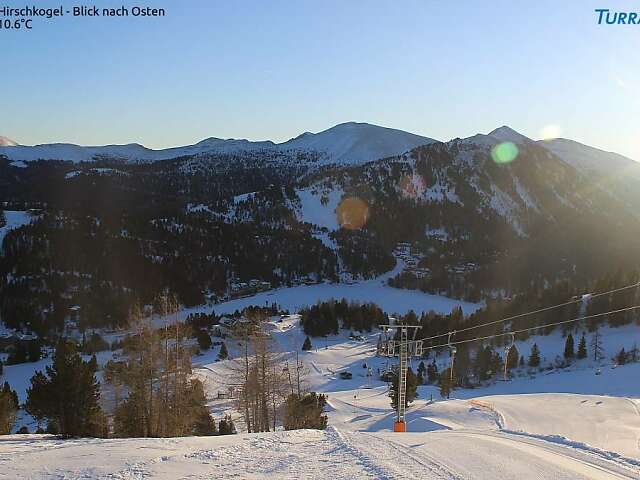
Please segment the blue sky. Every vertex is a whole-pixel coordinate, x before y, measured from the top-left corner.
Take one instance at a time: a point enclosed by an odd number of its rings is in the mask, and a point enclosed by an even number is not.
[[[0,133],[24,144],[66,141],[83,144],[138,142],[156,148],[192,143],[210,136],[282,141],[306,131],[319,131],[345,121],[362,121],[399,128],[443,140],[487,132],[505,123],[536,139],[545,127],[566,137],[640,159],[640,26],[597,26],[594,8],[640,10],[638,2],[606,0],[525,1],[337,0],[191,0],[148,3],[167,10],[167,17],[158,19],[69,19],[37,22],[31,32],[0,32],[1,70]],[[123,4],[119,2],[97,2],[98,7]],[[60,4],[59,0],[38,2],[40,6]]]

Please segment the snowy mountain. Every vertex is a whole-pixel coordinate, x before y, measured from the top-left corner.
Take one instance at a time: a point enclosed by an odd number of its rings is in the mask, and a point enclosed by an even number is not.
[[[10,160],[27,162],[40,159],[51,160],[66,160],[77,162],[105,159],[122,160],[133,162],[149,162],[172,159],[181,157],[211,154],[228,154],[265,151],[280,154],[285,153],[295,155],[296,152],[317,152],[321,164],[357,164],[403,153],[417,146],[435,142],[432,139],[402,131],[363,123],[344,123],[318,133],[305,133],[280,145],[270,141],[254,142],[242,139],[223,139],[212,137],[193,145],[159,150],[149,149],[139,144],[96,146],[84,146],[62,143],[28,146],[19,146],[14,142],[0,143],[0,155],[6,155]]]
[[[502,127],[487,134],[420,146],[405,154],[318,176],[312,185],[298,191],[303,211],[300,217],[331,231],[329,223],[313,222],[314,218],[334,218],[339,198],[356,197],[363,200],[373,214],[367,226],[368,232],[384,246],[407,241],[420,251],[415,258],[423,258],[421,265],[457,273],[461,288],[468,289],[470,285],[487,285],[500,278],[493,286],[497,288],[534,274],[550,279],[568,275],[586,279],[610,269],[611,261],[620,262],[640,252],[634,244],[640,228],[636,209],[546,148],[507,127]],[[494,150],[506,142],[515,143],[506,152],[514,156],[503,161],[494,157]],[[607,250],[606,261],[593,254],[603,244]],[[329,245],[320,230],[315,235]],[[410,279],[397,285],[415,285]],[[453,288],[447,294],[458,295]]]
[[[229,153],[237,151],[251,151],[273,147],[272,142],[251,142],[243,140],[210,138],[193,145],[159,150],[153,150],[138,144],[95,146],[81,146],[73,144],[60,143],[31,146],[14,145],[0,147],[0,155],[6,155],[10,160],[27,162],[37,160],[64,160],[76,163],[102,159],[121,160],[132,162],[150,162],[209,153]]]
[[[537,142],[571,165],[578,169],[604,175],[615,175],[624,172],[640,179],[640,163],[616,153],[604,151],[593,147],[588,146],[572,140],[561,138],[550,140]]]
[[[418,146],[432,143],[436,140],[403,131],[364,123],[349,122],[341,124],[319,133],[315,134],[307,132],[289,141],[279,145],[279,148],[305,151],[316,151],[324,154],[322,158],[323,163],[358,164],[391,156],[401,154]]]
[[[537,142],[567,163],[586,175],[600,188],[614,195],[631,207],[636,209],[640,201],[640,163],[616,153],[608,152],[570,140],[561,138],[553,140]]]

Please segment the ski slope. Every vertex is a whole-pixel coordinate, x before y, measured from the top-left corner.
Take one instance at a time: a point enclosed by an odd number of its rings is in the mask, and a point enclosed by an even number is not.
[[[36,435],[0,437],[0,478],[23,479],[136,479],[215,478],[270,479],[319,478],[352,479],[366,478],[387,479],[421,478],[438,479],[640,479],[640,453],[638,449],[640,388],[634,380],[640,372],[640,363],[605,369],[596,377],[591,369],[551,372],[532,379],[521,378],[472,390],[457,390],[451,400],[441,400],[435,387],[423,386],[407,414],[408,434],[391,433],[394,414],[390,406],[386,383],[367,377],[364,362],[374,370],[385,367],[386,359],[374,357],[376,332],[357,339],[344,334],[313,340],[313,350],[299,354],[309,370],[308,387],[328,394],[329,428],[325,431],[284,431],[216,437],[160,439],[93,439],[63,440]],[[215,361],[216,349],[194,358],[196,374],[203,379],[215,417],[234,408],[230,400],[213,400],[216,390],[226,386],[234,360]],[[281,320],[275,318],[267,325],[282,356],[291,358],[304,339],[297,314]],[[227,344],[232,357],[239,352],[240,346],[228,339]],[[354,373],[351,380],[339,380],[339,372],[346,369]],[[578,390],[581,384],[584,394],[558,393],[567,390]]]
[[[480,388],[454,391],[451,400],[441,399],[435,386],[421,386],[407,413],[408,433],[392,433],[394,417],[386,384],[378,380],[377,371],[387,368],[388,359],[374,356],[378,331],[352,338],[347,331],[334,336],[312,339],[313,347],[310,352],[299,352],[305,336],[299,324],[301,316],[275,317],[265,324],[282,359],[292,361],[297,350],[308,371],[306,386],[328,396],[327,413],[330,427],[325,431],[283,431],[215,437],[160,439],[81,439],[65,440],[33,435],[0,437],[0,479],[124,479],[227,478],[270,479],[319,478],[352,479],[366,478],[387,479],[423,478],[434,479],[640,479],[640,384],[640,363],[612,368],[608,360],[596,365],[587,360],[568,368],[522,375],[509,382],[498,381]],[[231,400],[216,400],[216,393],[232,384],[233,359],[242,350],[237,341],[226,339],[231,360],[217,361],[218,346],[194,358],[194,373],[203,381],[214,417],[231,412],[240,431],[244,428]],[[630,325],[616,329],[601,329],[609,359],[623,340],[633,343],[639,327]],[[550,356],[563,347],[563,337],[558,333],[545,337],[533,337],[517,345],[523,355],[533,340]],[[7,366],[5,376],[29,376],[21,370],[43,365]],[[345,369],[354,374],[351,380],[341,380],[338,374]],[[597,365],[602,369],[599,375],[593,375]],[[439,362],[443,367],[447,359],[440,358]],[[367,376],[369,367],[375,375]]]
[[[0,477],[16,479],[38,478],[43,479],[208,479],[212,478],[279,479],[320,478],[345,479],[395,479],[418,478],[455,480],[460,479],[501,480],[530,478],[541,479],[637,479],[639,472],[632,466],[571,447],[499,432],[449,431],[403,434],[350,432],[331,427],[325,431],[306,430],[216,437],[165,439],[61,440],[28,436],[9,436],[0,439]]]
[[[489,444],[508,437],[509,442],[543,442],[549,449],[571,449],[636,467],[640,465],[640,387],[635,380],[640,374],[640,363],[613,368],[610,364],[603,365],[599,375],[589,359],[568,368],[522,375],[508,382],[498,381],[481,388],[455,390],[450,400],[442,400],[435,386],[418,387],[418,397],[407,412],[408,431],[416,435],[451,432],[471,432],[474,439],[479,435],[492,436],[484,440]],[[378,372],[386,369],[389,360],[375,356],[376,332],[366,335],[361,339],[349,338],[345,332],[340,335],[312,339],[313,350],[299,353],[308,370],[307,380],[308,388],[327,394],[329,425],[349,434],[379,434],[392,431],[394,418],[386,383],[378,380]],[[293,315],[282,321],[275,320],[269,324],[276,347],[286,359],[293,360],[293,351],[300,348],[305,336],[298,324],[299,316]],[[212,361],[216,355],[214,351],[199,359],[198,373],[211,397],[226,387],[233,361]],[[620,329],[602,329],[611,353],[615,352],[618,344],[611,340],[624,337],[632,341],[639,327],[631,325]],[[562,348],[563,337],[559,334],[534,338],[548,350]],[[216,413],[233,413],[241,429],[241,422],[230,403],[213,401],[211,405]],[[346,370],[352,373],[353,379],[341,380],[338,373]],[[233,342],[227,342],[232,357],[239,352]],[[368,367],[373,372],[372,378],[367,376]]]

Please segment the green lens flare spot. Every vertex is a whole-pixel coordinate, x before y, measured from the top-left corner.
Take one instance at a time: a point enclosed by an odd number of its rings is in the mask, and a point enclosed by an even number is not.
[[[519,152],[518,147],[514,143],[510,142],[504,142],[494,146],[491,151],[491,155],[494,162],[498,164],[507,164],[515,160]]]

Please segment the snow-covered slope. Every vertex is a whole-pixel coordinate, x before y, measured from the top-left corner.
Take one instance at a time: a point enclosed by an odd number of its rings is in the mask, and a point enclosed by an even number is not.
[[[607,175],[612,175],[624,173],[640,179],[640,163],[616,153],[603,151],[580,143],[572,140],[559,138],[551,140],[537,142],[571,165],[580,170]]]
[[[253,152],[262,150],[281,152],[290,152],[293,156],[297,152],[317,152],[321,163],[357,164],[403,153],[417,146],[435,142],[432,139],[402,131],[363,123],[344,123],[318,133],[305,133],[289,141],[279,144],[269,141],[252,142],[247,140],[208,138],[194,145],[158,150],[152,150],[138,144],[98,146],[81,146],[72,144],[60,143],[31,146],[18,145],[13,142],[0,143],[0,155],[5,155],[12,161],[55,160],[67,160],[75,162],[89,161],[101,158],[146,162],[163,160],[186,156],[205,154],[225,154],[241,152]]]
[[[618,154],[601,150],[570,140],[560,138],[555,140],[537,142],[567,163],[571,165],[591,179],[598,187],[620,199],[636,211],[640,202],[640,163]]]
[[[515,392],[525,383],[535,389],[537,385],[560,389],[574,373],[558,373],[510,382],[500,382],[493,387],[455,392],[456,399],[442,400],[433,386],[419,386],[419,396],[407,413],[408,433],[391,433],[393,414],[385,383],[364,376],[363,361],[375,370],[387,360],[373,357],[376,336],[374,332],[363,341],[337,336],[314,340],[318,349],[302,353],[302,360],[308,365],[310,386],[329,395],[329,428],[325,431],[302,430],[214,437],[159,439],[83,439],[65,440],[33,435],[13,435],[0,439],[0,469],[7,478],[165,479],[182,478],[249,478],[253,479],[292,478],[323,478],[348,479],[361,478],[400,479],[405,478],[456,479],[637,479],[640,472],[640,455],[637,444],[640,421],[637,409],[638,386],[631,380],[637,376],[639,365],[630,365],[603,372],[597,379],[600,383],[610,385],[613,392],[624,385],[631,397],[594,395],[550,394],[525,395],[519,394],[496,395],[497,388]],[[204,356],[195,371],[205,382],[209,395],[224,386],[233,360],[209,363],[213,353]],[[286,352],[299,345],[304,337],[294,316],[272,323],[276,343]],[[352,380],[339,380],[337,373],[345,368],[354,373]],[[587,393],[599,388],[585,381],[581,382]],[[213,400],[212,405],[217,414],[217,403],[225,400]],[[232,356],[236,347],[229,341]]]
[[[159,150],[149,149],[139,144],[96,146],[84,146],[62,143],[27,146],[20,145],[0,147],[0,155],[4,154],[12,161],[31,161],[40,159],[47,160],[63,160],[76,162],[89,161],[102,158],[118,160],[150,162],[206,153],[231,153],[237,151],[249,151],[273,148],[273,142],[250,142],[246,140],[238,140],[232,139],[226,140],[211,138],[193,145]]]
[[[491,147],[502,142],[511,142],[517,144],[525,144],[533,141],[532,140],[516,131],[508,126],[502,126],[495,129],[487,134],[482,134],[480,133],[460,140],[461,143],[469,145],[486,146]]]
[[[92,439],[64,440],[47,437],[23,436],[9,436],[0,441],[0,462],[7,479],[135,479],[150,478],[164,480],[180,478],[200,479],[219,478],[264,479],[417,479],[450,480],[473,479],[485,480],[528,479],[544,480],[551,479],[637,479],[637,467],[575,448],[511,434],[458,431],[438,431],[429,433],[409,434],[348,432],[331,427],[325,431],[305,430],[211,437],[192,437],[177,439]]]
[[[531,142],[531,139],[523,135],[511,128],[507,126],[503,126],[496,129],[489,133],[489,136],[493,137],[500,141],[505,142],[510,141],[508,142],[519,143]]]
[[[296,150],[309,150],[323,153],[322,161],[325,163],[358,164],[403,153],[418,146],[432,143],[436,140],[403,131],[364,123],[349,122],[341,124],[319,133],[315,134],[307,132],[280,145],[280,148],[288,148]]]

